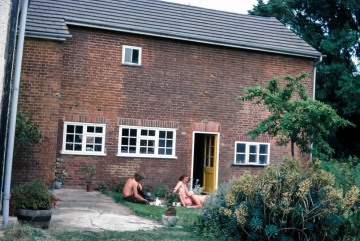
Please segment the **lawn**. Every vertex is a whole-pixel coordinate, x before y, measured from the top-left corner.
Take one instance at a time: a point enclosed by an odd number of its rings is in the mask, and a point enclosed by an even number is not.
[[[199,215],[201,215],[201,210],[197,209],[189,209],[182,207],[177,207],[177,216],[179,216],[179,220],[178,224],[182,227],[164,228],[152,231],[119,232],[113,231],[94,232],[88,231],[60,231],[36,229],[25,225],[11,225],[1,230],[0,236],[0,240],[43,241],[47,240],[58,241],[78,241],[82,240],[86,241],[97,240],[141,241],[157,240],[170,241],[210,241],[215,239],[202,238],[196,235],[192,230],[194,222]],[[165,211],[165,207],[160,207],[148,205],[143,205],[135,204],[123,201],[122,195],[108,191],[106,194],[112,197],[115,201],[127,206],[138,216],[148,217],[160,222]]]

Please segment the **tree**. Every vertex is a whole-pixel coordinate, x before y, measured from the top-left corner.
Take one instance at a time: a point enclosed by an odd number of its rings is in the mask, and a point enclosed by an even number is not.
[[[266,4],[263,0],[258,0],[258,4],[249,13],[255,15],[270,17],[275,17],[316,49],[326,56],[323,63],[318,68],[316,94],[316,99],[332,106],[343,117],[351,121],[360,126],[360,65],[360,1],[356,0],[310,0],[306,1],[302,0],[268,0]],[[336,156],[341,157],[351,155],[360,155],[360,127],[354,129],[349,127],[336,131],[331,131],[329,141],[332,147],[336,149]]]
[[[284,87],[280,86],[277,79],[274,78],[269,81],[266,88],[258,87],[253,87],[245,88],[246,94],[238,98],[243,101],[250,101],[257,105],[262,105],[270,112],[270,116],[258,124],[255,128],[247,133],[253,139],[262,134],[266,134],[277,139],[277,144],[283,146],[290,143],[291,147],[291,154],[294,158],[295,143],[302,153],[310,153],[312,150],[311,143],[316,143],[318,152],[328,154],[333,150],[325,140],[333,128],[350,126],[354,126],[352,123],[340,117],[332,107],[319,101],[313,100],[307,96],[305,87],[301,83],[302,79],[307,78],[308,74],[301,74],[295,77],[288,76],[284,77],[285,83]]]

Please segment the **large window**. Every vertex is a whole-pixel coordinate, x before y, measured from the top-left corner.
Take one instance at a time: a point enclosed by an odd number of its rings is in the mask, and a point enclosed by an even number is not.
[[[241,165],[265,165],[269,164],[270,148],[270,144],[268,143],[243,142],[242,142],[236,142],[235,145],[235,160],[234,164]]]
[[[99,155],[105,155],[105,135],[106,125],[104,124],[83,123],[71,122],[64,122],[64,132],[63,141],[62,154]]]
[[[141,58],[142,50],[140,47],[128,46],[124,45],[123,47],[122,45],[122,64],[129,65],[140,66],[141,64]]]
[[[119,145],[118,156],[130,156],[147,157],[170,158],[175,158],[175,152],[176,130],[174,129],[157,128],[147,127],[120,126],[119,141]]]

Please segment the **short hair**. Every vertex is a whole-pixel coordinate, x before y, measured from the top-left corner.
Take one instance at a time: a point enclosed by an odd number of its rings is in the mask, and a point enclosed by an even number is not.
[[[145,176],[143,172],[139,171],[137,172],[135,172],[134,177],[136,181],[139,181],[145,178]]]
[[[181,181],[186,177],[189,177],[189,175],[184,174],[180,176],[178,180]]]

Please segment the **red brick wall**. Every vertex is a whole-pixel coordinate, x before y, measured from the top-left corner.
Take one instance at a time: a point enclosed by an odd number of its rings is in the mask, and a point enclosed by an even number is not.
[[[263,170],[261,168],[233,166],[235,141],[245,140],[250,141],[245,135],[267,114],[263,109],[235,100],[237,96],[244,94],[243,87],[263,85],[274,76],[295,75],[305,72],[313,74],[313,63],[311,59],[186,42],[115,32],[71,27],[70,31],[73,37],[62,44],[26,38],[23,75],[21,86],[20,109],[33,114],[32,118],[41,125],[48,136],[51,147],[42,152],[37,166],[44,177],[53,177],[48,172],[53,165],[56,156],[61,157],[69,172],[69,177],[64,186],[81,187],[85,185],[83,167],[84,163],[96,161],[97,165],[97,181],[105,181],[115,177],[128,177],[138,170],[142,170],[147,176],[143,183],[153,186],[160,182],[172,186],[176,183],[178,176],[191,170],[193,132],[200,123],[216,123],[220,131],[219,162],[219,182],[240,174],[245,170]],[[173,122],[178,124],[176,147],[176,159],[161,159],[117,157],[119,126],[120,119],[145,119],[161,122]],[[106,156],[87,156],[61,155],[63,120],[70,118],[102,118],[106,124]],[[122,45],[142,47],[142,67],[137,67],[121,65]],[[271,163],[277,163],[289,154],[289,148],[279,148],[271,141]],[[311,95],[311,77],[305,83]],[[24,180],[16,168],[15,180]],[[61,95],[60,99],[54,95],[58,91]],[[35,163],[29,161],[32,171]],[[19,172],[26,173],[30,169],[26,169]],[[56,139],[58,125],[60,130]],[[270,141],[266,138],[258,141]],[[57,143],[57,150],[52,146]],[[18,167],[25,161],[20,161]],[[30,178],[32,174],[25,174]]]
[[[57,153],[57,141],[59,117],[59,108],[60,100],[58,96],[60,92],[61,84],[63,53],[63,45],[59,42],[31,39],[27,38],[25,42],[22,66],[22,71],[20,83],[19,104],[18,111],[24,112],[30,117],[30,121],[39,124],[44,135],[45,139],[31,148],[31,152],[26,151],[21,151],[19,146],[15,145],[13,168],[13,183],[25,182],[36,179],[43,179],[48,185],[52,184],[54,177],[55,160]]]

